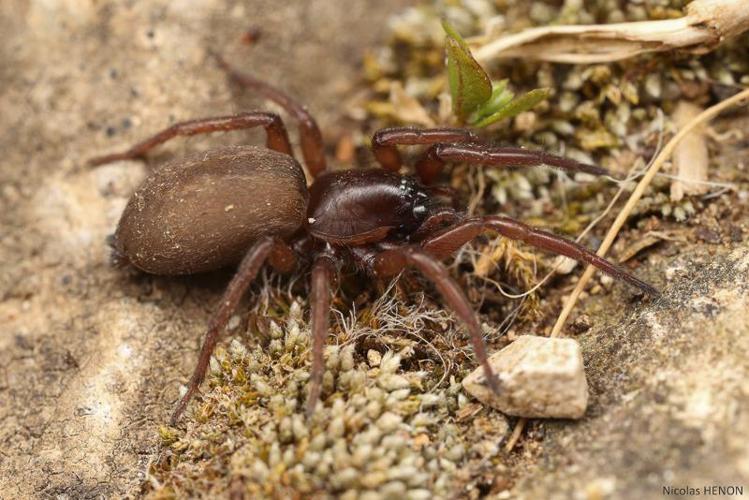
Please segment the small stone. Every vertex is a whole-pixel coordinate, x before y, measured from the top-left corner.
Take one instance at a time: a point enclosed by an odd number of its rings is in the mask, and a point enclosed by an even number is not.
[[[661,77],[659,73],[653,72],[648,75],[645,79],[645,89],[648,95],[653,98],[658,99],[661,97],[662,93]]]
[[[585,332],[589,330],[592,326],[591,318],[587,314],[583,314],[577,318],[570,326],[571,330],[576,334],[580,334]]]
[[[367,351],[367,356],[368,364],[372,367],[374,367],[379,366],[382,358],[382,356],[378,351],[371,349]]]
[[[716,232],[712,230],[705,227],[698,227],[695,231],[695,235],[701,240],[707,243],[716,244],[720,243],[721,239],[720,235]]]
[[[480,401],[510,415],[523,417],[544,418],[579,418],[583,416],[587,407],[588,391],[579,344],[573,339],[550,338],[535,336],[521,336],[511,344],[489,358],[489,362],[500,380],[500,395],[495,395],[486,384],[483,368],[479,367],[465,378],[462,384],[466,391]]]
[[[565,275],[571,273],[578,264],[576,260],[566,257],[560,255],[555,259],[554,266],[554,270],[559,274]]]

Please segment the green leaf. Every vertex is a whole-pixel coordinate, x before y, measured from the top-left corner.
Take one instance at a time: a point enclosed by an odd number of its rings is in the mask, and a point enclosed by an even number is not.
[[[511,101],[499,109],[494,114],[482,118],[472,125],[479,127],[485,127],[500,120],[510,118],[515,116],[522,112],[532,109],[540,102],[548,98],[551,92],[549,88],[538,88],[531,91]]]
[[[490,99],[482,104],[479,108],[470,115],[468,119],[468,123],[475,123],[486,117],[490,116],[498,111],[512,100],[515,94],[507,88],[508,80],[504,79],[494,84],[494,85]]]
[[[470,53],[470,50],[467,44],[462,37],[452,25],[450,25],[446,19],[442,18],[441,20],[441,24],[448,37],[456,41],[465,51]]]
[[[492,97],[492,87],[490,79],[483,69],[473,57],[466,43],[453,27],[443,20],[442,25],[447,35],[446,46],[448,80],[452,101],[453,111],[460,121],[465,122],[466,118]]]

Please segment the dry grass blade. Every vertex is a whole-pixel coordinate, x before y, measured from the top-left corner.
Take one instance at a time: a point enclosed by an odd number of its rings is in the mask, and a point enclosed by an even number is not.
[[[749,29],[749,11],[745,0],[695,0],[686,7],[686,16],[677,19],[596,25],[548,26],[530,29],[486,43],[473,52],[475,56],[481,63],[500,58],[514,57],[572,64],[602,63],[625,59],[645,53],[675,50],[684,50],[694,53],[708,52],[724,41]]]

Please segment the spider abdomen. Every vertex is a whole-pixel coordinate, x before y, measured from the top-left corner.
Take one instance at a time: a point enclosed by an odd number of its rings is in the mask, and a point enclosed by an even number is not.
[[[313,236],[334,244],[359,245],[383,240],[387,235],[397,233],[409,233],[419,226],[425,214],[425,204],[428,198],[421,186],[412,178],[395,174],[379,169],[370,170],[349,170],[329,173],[317,178],[310,189],[310,200],[308,210],[308,230]]]
[[[167,164],[152,173],[132,196],[119,222],[114,241],[115,250],[135,266],[150,273],[166,275],[188,274],[213,270],[238,262],[255,241],[267,234],[286,238],[304,224],[308,195],[304,174],[299,164],[290,156],[261,147],[237,146],[197,153]]]

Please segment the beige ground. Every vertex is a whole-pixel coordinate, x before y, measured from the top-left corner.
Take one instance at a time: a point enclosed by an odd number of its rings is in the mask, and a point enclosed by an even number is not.
[[[90,156],[119,148],[175,120],[245,109],[255,101],[237,94],[205,55],[205,47],[221,48],[236,65],[273,80],[310,104],[330,138],[335,138],[339,99],[354,88],[362,48],[373,45],[385,32],[384,20],[407,1],[395,0],[374,3],[363,0],[292,2],[215,0],[127,2],[83,0],[7,0],[0,3],[0,371],[0,498],[86,498],[116,496],[136,490],[157,448],[157,427],[166,417],[191,366],[200,335],[226,278],[166,279],[131,275],[109,266],[105,237],[111,232],[127,197],[146,172],[140,163],[120,163],[89,172],[82,164]],[[585,421],[534,424],[531,436],[541,447],[522,447],[514,492],[520,497],[661,497],[661,486],[743,485],[749,495],[749,317],[749,246],[744,241],[731,246],[671,247],[673,256],[656,261],[645,274],[668,292],[666,300],[645,306],[620,295],[587,303],[595,327],[581,336],[591,385],[591,406]],[[238,43],[242,32],[254,27],[262,28],[261,44],[253,49]],[[235,133],[229,139],[192,139],[190,148],[247,139]],[[185,147],[182,141],[164,149],[153,162]]]

